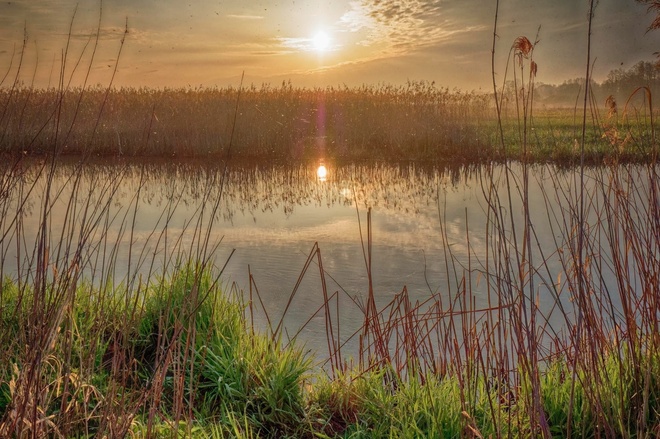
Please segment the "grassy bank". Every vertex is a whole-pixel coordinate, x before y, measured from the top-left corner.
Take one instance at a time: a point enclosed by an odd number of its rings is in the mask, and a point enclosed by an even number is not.
[[[309,364],[298,351],[281,349],[278,342],[252,333],[246,328],[241,303],[220,294],[216,279],[187,267],[160,282],[142,286],[132,293],[124,289],[108,292],[80,284],[60,292],[50,283],[41,291],[7,282],[3,286],[2,350],[6,353],[2,366],[0,409],[3,421],[0,426],[3,436],[20,437],[24,435],[72,437],[123,437],[129,433],[170,437],[166,432],[181,426],[186,434],[215,431],[216,437],[223,437],[246,421],[251,429],[276,435],[295,433],[304,413],[303,387]]]
[[[506,158],[567,163],[576,162],[579,154],[575,145],[580,136],[574,110],[538,110],[528,116],[527,126],[522,127],[514,103],[509,101],[502,114],[507,151],[501,151],[497,127],[497,116],[490,95],[452,91],[422,81],[402,86],[372,86],[316,89],[296,88],[291,85],[214,89],[103,89],[41,90],[17,87],[0,89],[0,151],[9,154],[41,155],[45,154],[172,157],[226,157],[233,129],[232,154],[233,158],[279,160],[331,158],[337,160],[414,160],[428,162],[478,163]],[[645,161],[650,153],[649,127],[650,115],[642,101],[615,115],[594,97],[585,153],[587,162],[601,163],[605,160]],[[523,140],[523,131],[531,134]]]
[[[567,353],[540,364],[538,389],[528,381],[524,363],[506,375],[486,375],[484,366],[491,354],[502,355],[491,346],[472,346],[465,341],[454,358],[443,358],[448,368],[444,372],[421,369],[404,374],[386,355],[372,355],[366,364],[329,375],[312,368],[310,361],[298,348],[282,345],[276,334],[255,334],[245,320],[250,308],[239,297],[222,291],[214,276],[189,264],[166,278],[139,287],[133,292],[120,288],[112,292],[95,289],[82,283],[58,292],[61,281],[46,284],[42,290],[4,280],[2,291],[1,348],[4,353],[0,373],[0,432],[7,437],[441,437],[535,437],[541,433],[530,430],[530,405],[536,389],[551,437],[649,437],[660,428],[660,356],[654,347],[656,334],[639,334],[638,351],[613,347],[590,361],[588,345],[577,361],[598,362],[574,375],[574,361]]]

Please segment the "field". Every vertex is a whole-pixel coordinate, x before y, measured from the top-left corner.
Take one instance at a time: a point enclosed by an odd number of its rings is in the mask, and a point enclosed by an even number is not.
[[[316,160],[326,158],[345,161],[366,160],[397,160],[465,164],[510,159],[543,162],[578,163],[581,113],[573,108],[535,110],[523,115],[510,98],[502,107],[502,122],[506,150],[502,149],[497,129],[498,119],[492,95],[452,91],[424,82],[414,82],[404,86],[366,86],[359,88],[336,88],[314,89],[296,88],[291,85],[214,89],[106,89],[39,90],[19,87],[0,89],[0,152],[12,155],[53,155],[138,156],[190,158],[210,157],[217,160],[229,157],[248,160]],[[605,98],[593,99],[588,120],[584,159],[589,163],[644,161],[650,157],[651,112],[642,92],[631,104],[615,113],[605,105]]]

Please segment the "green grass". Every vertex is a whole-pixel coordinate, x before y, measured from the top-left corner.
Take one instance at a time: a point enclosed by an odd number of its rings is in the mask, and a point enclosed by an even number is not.
[[[112,297],[98,302],[99,292],[79,287],[72,307],[67,305],[52,346],[43,346],[45,359],[40,361],[41,399],[38,408],[41,420],[49,426],[48,431],[65,431],[67,435],[97,434],[107,428],[112,417],[124,410],[123,416],[144,421],[144,428],[162,430],[164,421],[181,422],[174,418],[187,415],[185,424],[198,416],[229,429],[236,417],[247,419],[255,431],[272,435],[292,434],[297,431],[304,414],[303,383],[309,371],[309,362],[299,350],[282,348],[278,342],[251,332],[245,326],[243,305],[224,296],[208,274],[183,268],[170,277],[145,289],[137,307],[130,309],[113,305],[128,292],[119,288]],[[17,382],[30,373],[29,368],[35,360],[32,348],[19,343],[5,342],[5,353],[0,380],[0,417],[7,421],[2,427],[8,428],[20,388],[15,388]],[[34,311],[28,304],[14,313],[10,301],[4,301],[1,333],[6,334],[18,327],[29,326]],[[25,305],[36,295],[28,287],[19,293]],[[2,293],[16,295],[16,285],[6,280]]]

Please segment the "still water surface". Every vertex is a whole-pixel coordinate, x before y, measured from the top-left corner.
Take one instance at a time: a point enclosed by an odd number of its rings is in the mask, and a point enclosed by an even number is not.
[[[366,256],[368,232],[371,236],[373,288],[377,303],[382,307],[405,288],[414,303],[438,294],[448,301],[469,282],[477,307],[488,307],[484,272],[488,262],[487,248],[494,245],[489,235],[487,188],[492,187],[502,198],[497,207],[520,228],[523,222],[521,166],[511,165],[510,191],[505,190],[504,167],[443,169],[406,165],[335,165],[314,163],[290,166],[268,164],[234,165],[151,163],[87,163],[79,168],[74,162],[57,166],[50,192],[49,239],[53,261],[62,242],[78,243],[84,235],[85,249],[82,264],[84,276],[97,284],[110,276],[117,285],[137,274],[145,275],[170,269],[177,255],[210,255],[217,270],[223,267],[223,285],[253,293],[258,327],[274,326],[282,317],[292,292],[296,292],[283,322],[290,338],[311,318],[298,338],[310,349],[322,352],[326,345],[324,317],[314,312],[324,303],[318,257],[304,270],[309,254],[318,244],[329,295],[336,292],[343,341],[362,324],[363,314],[354,302],[363,303],[369,288]],[[556,296],[567,304],[571,298],[562,296],[561,278],[564,270],[556,257],[558,249],[568,244],[570,232],[561,229],[575,214],[578,183],[576,172],[545,165],[529,169],[529,210],[535,234],[534,254],[548,262],[539,271],[535,289],[541,313],[560,327],[562,319],[555,310]],[[21,182],[8,192],[11,202],[3,223],[3,274],[28,277],[32,249],[47,193],[46,172],[38,172],[38,163],[21,170]],[[585,181],[595,200],[603,181],[602,169],[590,170]],[[18,212],[19,223],[7,220]],[[366,223],[371,210],[371,225]]]

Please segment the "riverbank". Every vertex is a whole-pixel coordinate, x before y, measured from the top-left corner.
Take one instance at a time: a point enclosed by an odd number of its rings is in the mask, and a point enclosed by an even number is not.
[[[134,437],[379,437],[525,437],[541,435],[533,429],[532,391],[537,390],[543,416],[553,437],[594,437],[609,432],[620,437],[650,434],[660,428],[660,380],[660,354],[652,348],[656,334],[639,332],[633,347],[631,334],[616,333],[611,336],[627,347],[604,351],[600,357],[589,358],[589,348],[530,362],[522,361],[511,371],[497,371],[491,362],[513,346],[497,346],[495,332],[483,339],[477,333],[516,329],[503,321],[491,328],[474,322],[459,334],[448,331],[445,342],[455,345],[454,357],[442,359],[446,367],[441,371],[422,366],[422,357],[409,359],[404,371],[375,343],[373,353],[364,364],[347,362],[325,371],[316,368],[300,347],[285,344],[284,333],[256,334],[248,324],[251,304],[220,288],[217,276],[191,261],[159,281],[114,289],[92,289],[73,273],[43,273],[52,280],[40,286],[3,281],[0,348],[6,353],[0,372],[0,432],[9,436],[29,434],[69,437],[129,436]],[[391,319],[379,328],[398,326],[413,344],[420,328],[409,327],[404,320]],[[379,333],[366,315],[362,330],[366,341]],[[527,381],[529,367],[539,368],[539,387]],[[573,372],[576,364],[583,364],[591,371]],[[454,317],[472,319],[457,308]],[[401,307],[402,319],[415,316]]]

